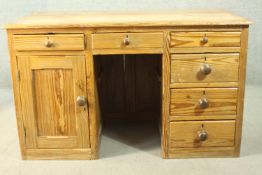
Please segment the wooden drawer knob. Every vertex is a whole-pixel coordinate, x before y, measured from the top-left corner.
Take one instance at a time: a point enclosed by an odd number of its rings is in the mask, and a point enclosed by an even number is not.
[[[76,100],[77,105],[80,106],[85,106],[87,103],[87,99],[86,98],[82,96],[78,96]]]
[[[45,41],[45,46],[49,48],[53,46],[54,46],[54,45],[53,41],[52,41],[48,39]]]
[[[205,98],[201,98],[199,101],[199,107],[202,109],[208,108],[209,104],[208,100]]]
[[[212,70],[210,65],[208,64],[204,64],[200,67],[200,71],[205,75],[206,75],[210,74]]]
[[[123,44],[127,46],[128,45],[130,45],[130,41],[128,37],[128,35],[124,38],[123,43]]]
[[[208,37],[206,35],[201,39],[201,43],[205,44],[208,43]]]
[[[208,133],[204,130],[200,131],[199,130],[198,137],[199,141],[204,142],[202,141],[206,141],[208,137]]]

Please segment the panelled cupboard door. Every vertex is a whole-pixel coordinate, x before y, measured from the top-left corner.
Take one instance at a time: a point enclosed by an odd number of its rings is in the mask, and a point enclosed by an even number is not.
[[[20,82],[19,84],[25,133],[25,142],[26,148],[48,148],[53,149],[58,148],[85,148],[90,147],[89,138],[88,118],[87,103],[83,106],[78,106],[76,102],[77,97],[80,96],[86,97],[86,85],[85,56],[17,56],[18,68],[20,72]]]

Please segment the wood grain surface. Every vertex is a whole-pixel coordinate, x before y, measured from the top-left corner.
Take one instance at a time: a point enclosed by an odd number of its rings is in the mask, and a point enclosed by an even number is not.
[[[225,147],[234,146],[235,126],[235,120],[232,120],[228,121],[201,121],[175,122],[171,122],[170,125],[170,142],[169,147],[172,148],[187,148],[210,147],[218,147],[220,146]],[[198,133],[202,130],[203,130],[208,133],[207,140],[205,141],[200,141],[198,137]]]
[[[184,47],[188,48],[201,47],[239,47],[240,45],[240,38],[241,32],[171,32],[170,47],[180,48],[184,48]],[[208,39],[207,42],[202,42],[202,41],[205,37]]]
[[[46,51],[59,50],[84,50],[85,45],[84,44],[84,35],[82,34],[49,34],[45,35],[14,35],[14,39],[15,49],[19,51],[32,51],[37,50],[41,51],[42,50]],[[52,44],[49,48],[45,45],[47,41],[51,42]]]
[[[155,26],[191,26],[198,25],[196,26],[211,25],[247,25],[251,23],[251,21],[241,17],[235,15],[229,12],[222,10],[167,10],[163,11],[134,11],[126,12],[122,11],[114,12],[65,12],[36,12],[30,15],[26,16],[15,22],[11,24],[4,26],[9,29],[14,28],[61,28],[84,27],[123,27],[146,26],[150,27]]]
[[[237,88],[195,88],[191,89],[171,89],[171,93],[170,98],[171,98],[170,105],[170,115],[186,116],[189,115],[189,116],[196,115],[200,116],[203,115],[236,115],[237,111]],[[199,104],[199,100],[203,98],[207,98],[209,105],[206,109],[202,109]]]
[[[92,35],[92,43],[93,49],[114,49],[121,48],[125,49],[132,48],[162,48],[163,46],[163,34],[161,33],[102,33],[100,34],[96,34]],[[129,44],[127,45],[123,44],[125,39],[129,40]]]
[[[76,104],[76,97],[85,95],[86,93],[85,67],[84,66],[85,60],[83,56],[34,56],[20,56],[18,59],[18,67],[21,72],[20,76],[21,80],[20,87],[20,92],[23,109],[22,110],[25,125],[26,135],[26,148],[33,148],[89,148],[89,134],[88,115],[86,107],[78,107]]]
[[[238,75],[239,63],[239,54],[173,54],[171,58],[171,83],[203,83],[212,82],[216,83],[220,82],[224,82],[224,84],[228,82],[237,82],[239,74]],[[207,75],[201,72],[200,68],[207,63],[211,68],[211,72]]]

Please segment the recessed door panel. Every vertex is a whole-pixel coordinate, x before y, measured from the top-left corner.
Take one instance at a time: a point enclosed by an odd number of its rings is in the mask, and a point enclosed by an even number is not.
[[[22,56],[18,58],[20,74],[20,91],[24,121],[24,126],[26,133],[26,146],[29,148],[76,148],[89,147],[89,136],[88,119],[87,102],[85,105],[79,106],[76,101],[77,97],[86,97],[85,62],[85,56]]]

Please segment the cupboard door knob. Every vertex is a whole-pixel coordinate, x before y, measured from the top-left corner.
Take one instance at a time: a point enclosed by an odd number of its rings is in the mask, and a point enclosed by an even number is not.
[[[83,96],[78,96],[76,100],[77,105],[80,106],[85,106],[87,102],[87,99]]]
[[[204,74],[207,75],[211,73],[212,70],[210,65],[208,64],[204,64],[200,67],[200,71]]]
[[[53,46],[55,44],[50,40],[49,39],[45,41],[45,46],[49,48]]]
[[[209,104],[208,100],[205,98],[201,98],[199,101],[199,107],[202,109],[208,108]]]
[[[198,132],[198,137],[199,141],[204,142],[202,141],[206,141],[208,137],[208,133],[204,130]]]
[[[208,37],[206,35],[201,39],[201,43],[205,44],[208,43]]]
[[[126,45],[126,46],[130,44],[130,39],[129,41],[128,35],[123,41],[124,45]]]

